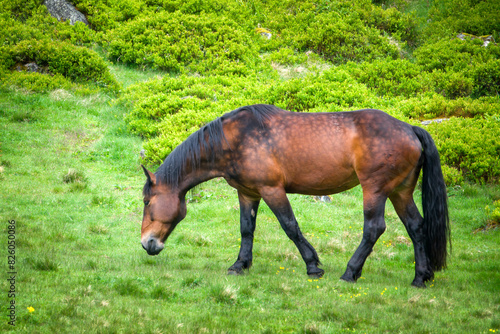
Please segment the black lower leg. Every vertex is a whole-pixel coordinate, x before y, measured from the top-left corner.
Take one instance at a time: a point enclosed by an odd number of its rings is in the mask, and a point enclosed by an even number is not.
[[[434,275],[425,248],[425,235],[423,231],[423,220],[415,205],[413,213],[409,211],[405,222],[405,226],[414,246],[415,264],[415,276],[412,285],[418,287],[425,287],[425,282],[432,279]]]
[[[367,258],[372,251],[373,247],[380,236],[384,232],[386,227],[384,219],[385,200],[372,209],[365,209],[364,216],[365,221],[364,224],[362,241],[348,263],[345,273],[341,277],[342,280],[350,282],[356,282],[359,277],[361,277],[362,269]]]
[[[391,199],[400,219],[401,219],[413,243],[415,260],[415,276],[412,285],[418,287],[425,287],[425,282],[433,278],[433,271],[426,253],[425,246],[425,236],[423,230],[423,219],[418,210],[413,200],[413,196],[408,196],[404,197],[397,194],[391,197]]]
[[[306,265],[307,270],[307,274],[311,277],[316,278],[322,277],[324,273],[324,270],[318,267],[320,264],[319,258],[314,248],[305,238],[301,232],[297,222],[294,217],[290,220],[280,221],[281,226],[285,231],[287,235],[294,243],[298,249]]]
[[[250,200],[239,193],[240,205],[240,221],[241,243],[239,254],[237,260],[228,270],[228,274],[233,274],[237,275],[243,273],[243,270],[251,268],[252,262],[252,256],[254,232],[255,231],[257,211],[259,204],[259,200]]]
[[[305,238],[301,232],[290,204],[284,192],[280,198],[271,200],[264,198],[271,209],[278,219],[281,226],[287,235],[294,243],[298,249],[306,265],[308,275],[317,278],[323,276],[325,270],[318,268],[320,262],[317,253],[314,248]]]

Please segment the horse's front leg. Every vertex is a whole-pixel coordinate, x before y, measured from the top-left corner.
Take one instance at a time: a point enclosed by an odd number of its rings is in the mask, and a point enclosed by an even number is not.
[[[260,199],[251,199],[244,195],[238,192],[240,207],[240,220],[241,246],[237,261],[228,269],[228,274],[237,275],[242,274],[244,269],[249,269],[252,264],[252,254],[254,233],[255,229],[257,212],[260,201]]]
[[[307,270],[307,274],[312,277],[317,278],[322,277],[325,271],[317,267],[320,263],[317,253],[313,247],[305,238],[301,232],[286,194],[285,189],[276,187],[278,188],[268,188],[261,192],[263,199],[276,216],[281,226],[289,238],[294,242],[306,264]]]

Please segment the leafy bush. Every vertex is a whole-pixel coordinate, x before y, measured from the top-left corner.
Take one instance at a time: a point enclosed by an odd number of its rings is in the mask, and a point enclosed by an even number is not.
[[[392,97],[396,96],[413,97],[426,92],[436,92],[449,99],[455,99],[470,96],[475,97],[497,95],[500,79],[500,60],[498,60],[498,47],[494,46],[485,48],[470,41],[462,41],[458,39],[426,45],[415,50],[416,63],[403,59],[382,59],[358,65],[348,65],[349,70],[360,81],[376,91],[378,95]]]
[[[3,13],[7,13],[11,17],[19,21],[24,21],[31,17],[36,10],[43,4],[44,0],[0,0],[0,7]]]
[[[233,21],[227,18],[210,14],[191,15],[163,12],[151,17],[141,17],[121,26],[108,35],[110,45],[105,47],[111,60],[128,64],[134,64],[176,72],[184,72],[189,71],[203,73],[210,72],[216,74],[247,74],[259,59],[257,51],[250,37]]]
[[[397,46],[391,43],[389,39],[381,35],[377,29],[368,27],[360,19],[340,19],[337,13],[333,12],[316,16],[306,27],[305,25],[303,32],[294,32],[293,43],[299,50],[312,50],[321,55],[326,59],[338,64],[350,61],[364,61],[387,57],[396,58],[399,56],[399,50]]]
[[[350,66],[350,69],[357,79],[376,91],[379,96],[403,96],[408,97],[415,96],[420,93],[432,89],[433,85],[429,82],[430,78],[422,73],[422,67],[404,59],[400,59],[394,60],[390,59],[388,60],[377,60],[370,63],[366,63],[361,66]]]
[[[204,1],[196,0],[155,0],[151,1],[146,1],[147,6],[151,9],[157,12],[162,11],[174,12],[178,11],[182,13],[189,14],[212,13],[221,14],[232,18],[236,20],[239,17],[248,19],[250,15],[249,9],[256,3],[255,1],[249,2],[243,2],[231,0],[202,0]]]
[[[491,210],[489,206],[486,206],[486,212],[487,214],[490,218],[490,222],[491,226],[499,226],[500,224],[500,200],[497,200],[493,202],[493,207]]]
[[[449,187],[457,185],[462,185],[464,181],[463,175],[460,171],[453,167],[447,166],[449,165],[442,164],[442,169],[443,175],[445,182],[445,184]]]
[[[481,40],[461,40],[457,38],[447,40],[441,40],[437,42],[424,45],[418,48],[413,52],[417,62],[425,71],[440,70],[449,70],[457,72],[467,72],[470,68],[477,64],[483,64],[500,58],[500,47],[491,44],[483,48]]]
[[[461,72],[435,70],[431,73],[430,78],[431,76],[434,86],[434,90],[445,97],[450,99],[454,99],[471,95],[473,88],[473,79],[468,77]]]
[[[462,32],[480,36],[493,34],[497,41],[499,37],[500,15],[500,8],[497,0],[484,0],[480,1],[474,0],[442,0],[433,4],[429,14],[429,21],[428,25],[424,31],[426,38],[432,40],[440,40],[443,36],[450,37]]]
[[[22,15],[23,21],[14,19],[15,15],[4,12],[0,17],[0,35],[3,39],[3,43],[0,47],[0,71],[2,75],[2,87],[8,87],[12,86],[21,87],[29,91],[46,92],[58,88],[84,90],[83,86],[74,83],[85,84],[89,83],[111,90],[118,90],[118,83],[110,74],[106,64],[94,51],[72,45],[90,45],[95,39],[96,35],[84,23],[78,23],[72,26],[67,22],[60,22],[50,16],[44,6],[36,4]],[[16,68],[24,68],[25,63],[36,62],[42,73],[17,72]]]
[[[2,15],[4,16],[0,16],[0,35],[2,38],[2,46],[13,45],[18,43],[23,40],[35,39],[40,40],[45,38],[44,33],[38,29],[29,25],[20,22],[6,15]]]
[[[467,117],[472,117],[484,115],[497,115],[500,108],[500,99],[491,97],[484,97],[477,99],[473,99],[469,97],[452,100],[447,99],[442,95],[433,93],[429,94],[423,94],[416,97],[400,101],[397,105],[400,110],[405,116],[417,119],[445,118],[454,116]]]
[[[385,10],[378,6],[371,6],[366,10],[361,10],[360,12],[369,25],[389,33],[398,37],[398,39],[405,41],[412,46],[416,45],[418,37],[417,27],[417,23],[414,15],[403,13],[394,7],[389,8]]]
[[[283,47],[278,50],[271,53],[267,58],[269,61],[285,65],[293,65],[307,62],[308,56],[304,53],[300,53],[295,51],[289,47]]]
[[[298,111],[336,111],[370,107],[375,107],[377,99],[367,88],[366,86],[355,81],[349,73],[342,69],[334,68],[325,71],[318,75],[308,75],[308,76],[275,83],[269,87],[267,99],[268,103],[276,105],[287,110]]]
[[[500,92],[500,61],[499,59],[493,60],[486,63],[479,63],[475,68],[473,72],[473,78],[474,82],[473,91],[473,95],[478,96],[498,96]]]
[[[96,33],[81,22],[77,22],[74,26],[67,21],[59,21],[51,16],[44,5],[38,4],[29,10],[29,15],[23,15],[23,20],[16,18],[14,14],[9,15],[7,11],[0,13],[0,35],[3,39],[3,45],[11,45],[16,44],[23,40],[35,39],[40,40],[65,40],[77,45],[85,45],[89,46],[96,41],[97,37]]]
[[[52,75],[54,76],[39,73],[13,72],[4,75],[1,80],[3,89],[11,86],[20,87],[33,92],[47,92],[59,89],[64,89],[68,90],[76,88],[74,84],[59,74]]]
[[[19,43],[12,46],[0,48],[0,56],[3,60],[4,69],[12,69],[14,66],[34,62],[41,68],[44,73],[51,75],[59,74],[72,81],[78,83],[89,82],[110,90],[117,90],[119,87],[118,83],[110,73],[104,60],[98,56],[96,52],[83,47],[76,47],[66,42],[30,40],[24,40]]]
[[[78,10],[84,13],[92,29],[99,31],[106,31],[116,27],[122,22],[130,20],[136,17],[146,9],[145,2],[141,0],[116,0],[112,1],[100,0],[72,0]]]
[[[496,116],[489,116],[491,117],[469,119],[465,118],[453,118],[440,124],[432,124],[427,127],[434,139],[441,155],[442,162],[458,170],[463,174],[465,178],[474,182],[497,182],[500,176],[500,140],[500,117]]]

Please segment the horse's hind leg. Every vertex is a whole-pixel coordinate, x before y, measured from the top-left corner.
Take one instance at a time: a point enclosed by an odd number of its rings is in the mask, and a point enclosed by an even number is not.
[[[370,193],[364,189],[363,193],[364,197],[364,220],[363,235],[361,243],[348,263],[347,268],[341,279],[350,282],[355,282],[361,275],[363,266],[367,258],[372,251],[373,247],[380,236],[382,235],[386,228],[384,216],[385,205],[387,197],[381,194],[374,194]]]
[[[242,273],[244,269],[250,268],[252,261],[252,255],[253,243],[257,212],[260,201],[260,199],[251,199],[244,195],[238,192],[240,207],[240,220],[241,246],[237,261],[228,269],[228,274],[232,274],[237,275]]]
[[[392,194],[391,194],[390,199],[398,215],[402,221],[413,243],[415,258],[415,277],[412,283],[413,286],[420,287],[425,287],[425,281],[433,278],[433,273],[428,260],[425,249],[425,235],[423,231],[423,219],[418,210],[413,199],[413,189]]]
[[[324,275],[324,270],[317,267],[320,263],[317,253],[313,247],[305,238],[301,232],[284,189],[280,188],[268,188],[260,192],[263,198],[263,199],[276,216],[281,226],[287,235],[294,243],[298,249],[307,267],[307,274],[312,277],[318,278]]]

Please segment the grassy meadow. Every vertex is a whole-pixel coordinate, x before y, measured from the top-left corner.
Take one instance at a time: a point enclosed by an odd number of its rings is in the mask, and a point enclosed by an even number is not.
[[[0,255],[0,332],[22,333],[492,333],[500,331],[500,50],[500,10],[496,0],[299,0],[115,0],[70,0],[88,18],[89,26],[52,19],[41,0],[0,0]],[[326,276],[310,280],[299,253],[264,202],[259,207],[252,268],[242,276],[227,276],[227,270],[237,258],[240,242],[237,192],[219,178],[202,184],[188,194],[187,217],[176,227],[159,256],[148,256],[140,245],[143,175],[141,163],[154,171],[167,154],[200,126],[230,110],[253,103],[267,103],[298,112],[339,111],[374,107],[412,124],[444,118],[427,126],[440,152],[448,189],[452,247],[447,268],[423,289],[410,287],[414,276],[413,246],[389,201],[386,210],[387,229],[366,262],[362,277],[353,285],[339,280],[361,239],[363,220],[362,195],[360,187],[332,196],[332,203],[318,202],[311,196],[289,195],[302,231],[318,252]],[[420,189],[414,195],[420,206]]]
[[[338,280],[361,238],[362,216],[362,195],[359,187],[333,197],[332,203],[316,202],[311,196],[289,196],[302,230],[317,250],[326,273],[323,279],[309,280],[299,254],[265,204],[261,204],[256,232],[253,268],[244,276],[227,276],[226,271],[236,258],[239,246],[239,212],[236,192],[221,180],[206,182],[189,194],[188,215],[166,243],[166,249],[157,257],[148,256],[140,245],[141,193],[144,179],[139,162],[141,139],[129,133],[123,120],[126,108],[102,92],[80,97],[64,90],[56,90],[48,94],[33,94],[11,90],[0,93],[1,161],[1,203],[2,237],[1,330],[34,333],[74,332],[117,333],[290,333],[389,332],[426,333],[455,332],[488,333],[500,330],[499,229],[483,230],[487,219],[485,207],[500,198],[500,188],[496,186],[463,185],[449,188],[453,246],[448,270],[438,273],[426,290],[410,287],[414,275],[413,249],[403,227],[389,203],[386,212],[387,229],[366,263],[362,278],[354,285]],[[7,255],[8,225],[9,220],[16,220],[15,286],[16,326],[8,325],[9,289]],[[124,85],[156,75],[113,65],[112,70]]]

